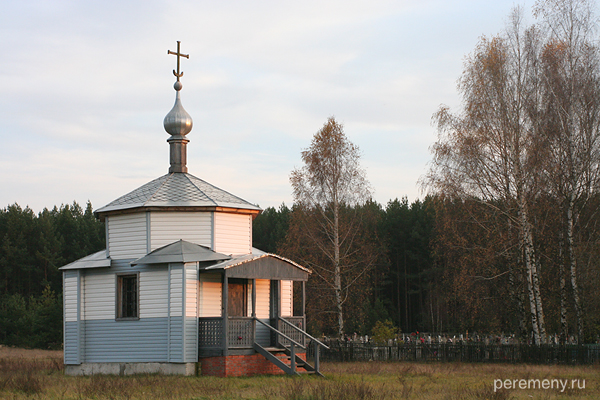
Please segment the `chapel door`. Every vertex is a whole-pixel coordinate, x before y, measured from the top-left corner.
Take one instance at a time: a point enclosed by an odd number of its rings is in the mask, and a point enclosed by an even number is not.
[[[230,317],[246,317],[248,314],[248,287],[246,279],[236,279],[230,278],[228,286],[228,309]]]

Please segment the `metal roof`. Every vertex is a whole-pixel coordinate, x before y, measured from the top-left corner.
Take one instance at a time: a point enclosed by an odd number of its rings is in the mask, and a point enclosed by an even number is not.
[[[75,269],[92,268],[111,267],[111,259],[107,257],[107,250],[102,250],[92,254],[70,263],[58,269],[61,270],[68,270]]]
[[[177,172],[164,175],[113,201],[107,205],[95,211],[95,213],[100,213],[144,207],[220,207],[253,210],[262,210],[255,205],[196,177],[190,174]]]
[[[207,247],[181,240],[175,242],[159,248],[136,260],[130,263],[133,266],[140,264],[157,264],[181,262],[185,263],[190,262],[221,261],[231,259],[231,257],[214,251]]]

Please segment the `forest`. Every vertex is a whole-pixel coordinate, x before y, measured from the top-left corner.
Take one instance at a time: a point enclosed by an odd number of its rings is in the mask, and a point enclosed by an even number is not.
[[[35,214],[29,207],[21,208],[17,203],[0,210],[0,344],[40,348],[60,348],[62,344],[62,275],[58,270],[61,266],[106,247],[104,225],[94,217],[91,202],[86,203],[85,211],[79,204],[75,203],[47,209]]]
[[[523,321],[527,310],[516,302],[511,291],[523,291],[524,282],[511,282],[510,260],[506,255],[503,239],[498,221],[502,216],[478,201],[453,201],[439,197],[429,196],[422,200],[393,199],[384,205],[371,201],[355,210],[366,223],[361,234],[370,244],[373,262],[357,284],[350,287],[344,308],[346,334],[370,335],[376,322],[388,320],[402,332],[435,332],[485,334],[515,334],[527,339],[532,328]],[[0,343],[25,347],[60,348],[62,341],[62,288],[60,266],[104,248],[104,225],[93,216],[91,203],[84,208],[75,203],[36,213],[15,204],[0,210],[0,288]],[[596,342],[600,331],[600,284],[598,218],[597,213],[578,234],[577,258],[579,263],[580,296],[584,312],[584,326],[587,342]],[[535,240],[540,252],[541,292],[544,300],[548,334],[560,334],[561,284],[556,260],[559,236],[557,232],[559,220],[545,202],[535,209],[537,219],[543,220],[544,227]],[[299,248],[294,248],[293,221],[296,207],[283,204],[277,208],[267,207],[253,222],[253,247],[297,260]],[[337,335],[337,322],[327,290],[313,273],[307,285],[307,318],[311,334]],[[567,325],[569,334],[578,334],[575,307],[572,299],[567,306]]]

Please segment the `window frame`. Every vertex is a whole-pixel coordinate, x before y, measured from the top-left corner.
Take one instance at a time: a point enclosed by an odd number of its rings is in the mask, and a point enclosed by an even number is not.
[[[139,272],[126,272],[122,273],[117,273],[116,276],[115,307],[115,319],[118,321],[134,321],[140,319],[140,276]],[[135,291],[135,295],[136,307],[134,316],[123,316],[123,299],[124,301],[123,282],[124,278],[130,278],[135,277],[136,286]]]

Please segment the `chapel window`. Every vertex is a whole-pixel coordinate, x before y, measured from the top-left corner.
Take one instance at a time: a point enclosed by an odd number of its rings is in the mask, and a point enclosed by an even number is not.
[[[139,318],[139,309],[138,305],[139,295],[138,284],[139,278],[138,274],[134,274],[130,275],[118,275],[117,280],[117,319],[135,319]]]

